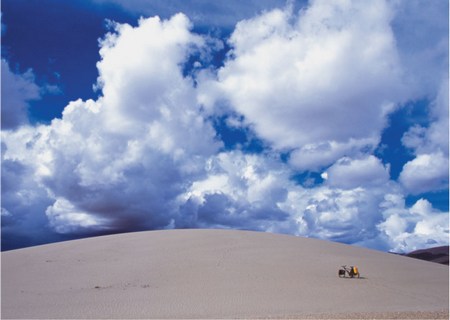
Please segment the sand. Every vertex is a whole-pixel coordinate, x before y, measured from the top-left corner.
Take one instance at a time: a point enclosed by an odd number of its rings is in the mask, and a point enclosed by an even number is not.
[[[449,267],[431,262],[320,240],[265,233],[224,230],[171,230],[123,234],[85,239],[2,252],[2,318],[58,318],[133,319],[140,318],[307,318],[311,319],[324,318],[448,318],[449,288]],[[337,277],[338,267],[345,264],[358,266],[362,277],[358,279],[342,278]]]

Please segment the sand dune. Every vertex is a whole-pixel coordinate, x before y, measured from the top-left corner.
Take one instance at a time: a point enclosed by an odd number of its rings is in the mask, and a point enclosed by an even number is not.
[[[172,230],[134,233],[85,239],[10,251],[2,253],[2,318],[245,318],[310,318],[331,317],[350,318],[420,317],[448,317],[449,270],[447,266],[396,255],[319,240],[254,232],[215,230]],[[344,264],[359,266],[362,279],[342,279],[337,276],[337,269]]]

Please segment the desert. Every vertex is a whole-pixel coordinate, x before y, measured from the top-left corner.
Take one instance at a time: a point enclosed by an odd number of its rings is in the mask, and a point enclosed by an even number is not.
[[[223,318],[284,318],[294,319],[317,318],[381,318],[448,318],[449,286],[449,266],[323,240],[249,231],[187,229],[138,232],[82,239],[2,252],[1,310],[3,319],[62,319],[73,318],[82,319]],[[343,265],[354,265],[359,267],[361,278],[339,278],[337,270]]]

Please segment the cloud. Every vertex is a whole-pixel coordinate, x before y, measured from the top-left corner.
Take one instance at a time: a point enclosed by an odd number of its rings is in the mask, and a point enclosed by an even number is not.
[[[379,214],[377,207],[380,196],[379,192],[373,190],[369,191],[363,188],[358,188],[346,190],[329,188],[316,189],[310,196],[302,218],[306,224],[307,234],[314,237],[349,243],[354,243],[368,238],[372,238],[376,236],[374,226],[379,218]]]
[[[449,150],[449,139],[448,135],[449,123],[449,87],[448,76],[443,79],[441,83],[435,99],[428,105],[429,115],[429,120],[430,124],[426,127],[415,125],[410,128],[404,135],[402,139],[403,145],[412,150],[416,155],[430,153],[438,151],[448,154]]]
[[[444,190],[444,189],[448,188],[449,163],[448,156],[443,155],[443,153],[436,153],[432,154],[421,154],[411,161],[410,161],[404,166],[399,178],[399,180],[402,184],[410,193],[415,194],[426,193],[424,192]]]
[[[364,158],[358,159],[342,158],[335,163],[326,171],[324,175],[327,181],[327,185],[334,187],[346,189],[354,189],[360,187],[382,186],[389,182],[389,170],[382,164],[380,160],[373,156],[368,156]]]
[[[282,233],[326,239],[348,243],[354,243],[379,249],[390,249],[394,246],[396,234],[390,233],[386,234],[384,228],[377,225],[390,219],[396,210],[387,211],[386,198],[400,199],[396,208],[407,211],[401,189],[395,182],[389,180],[387,170],[376,157],[356,160],[343,159],[328,171],[328,178],[324,184],[311,188],[303,188],[290,179],[291,171],[288,165],[261,155],[249,155],[238,151],[221,153],[208,161],[206,178],[193,183],[186,193],[179,197],[180,208],[179,216],[175,218],[174,226],[180,228],[203,228],[207,227],[245,229]],[[424,220],[427,214],[433,215],[439,212],[433,210],[424,214]],[[406,223],[405,217],[399,217],[399,223]],[[435,239],[436,243],[442,240],[440,235]],[[363,170],[366,166],[369,173]],[[414,237],[414,231],[409,235]]]
[[[394,3],[395,16],[392,23],[392,27],[396,37],[396,43],[402,63],[405,71],[408,75],[409,85],[413,90],[411,92],[412,98],[419,98],[424,95],[435,96],[439,89],[442,78],[448,78],[448,47],[449,49],[448,37],[449,3],[446,1],[437,1],[430,4],[426,4],[419,0],[413,0],[409,1],[398,1]],[[416,27],[420,24],[420,28]]]
[[[352,155],[372,150],[379,142],[381,132],[386,124],[386,115],[391,112],[396,104],[404,100],[407,92],[391,26],[392,9],[383,2],[360,3],[344,2],[313,1],[308,8],[295,15],[288,9],[277,9],[238,23],[230,39],[230,43],[233,49],[229,59],[218,72],[216,85],[219,89],[213,93],[218,100],[225,99],[231,108],[244,116],[247,125],[251,126],[260,137],[270,142],[273,147],[279,150],[294,150],[290,163],[302,170],[315,169],[328,165],[345,155]],[[214,99],[207,97],[205,104]]]
[[[5,145],[4,160],[17,162],[31,171],[34,182],[46,190],[52,202],[45,211],[52,227],[59,233],[75,233],[109,231],[120,231],[162,228],[169,224],[174,213],[173,200],[189,186],[190,181],[204,174],[203,164],[205,158],[215,153],[221,145],[215,138],[215,132],[210,124],[205,121],[197,104],[192,78],[183,77],[180,65],[189,57],[191,50],[202,45],[201,38],[191,33],[188,19],[181,14],[163,22],[158,18],[142,19],[136,28],[126,25],[116,25],[114,30],[101,41],[101,60],[98,64],[99,80],[103,95],[96,101],[73,101],[64,110],[62,119],[54,119],[50,125],[33,128],[28,127],[14,132],[2,132]]]
[[[28,102],[34,100],[40,99],[40,88],[36,85],[33,72],[31,69],[22,74],[16,74],[12,72],[6,60],[2,59],[1,62],[1,75],[2,79],[1,90],[2,101],[1,116],[1,125],[2,129],[14,129],[21,125],[28,123]]]
[[[433,209],[431,204],[427,200],[423,199],[418,200],[411,208],[407,209],[404,206],[404,200],[398,197],[388,195],[385,202],[381,204],[385,209],[383,213],[386,219],[377,226],[382,233],[381,237],[385,237],[393,251],[398,252],[408,252],[428,246],[433,246],[448,245],[449,223],[449,212],[441,212]]]
[[[259,155],[248,155],[236,150],[231,152],[221,153],[209,159],[207,163],[207,174],[205,178],[194,182],[185,194],[180,196],[180,217],[176,223],[176,227],[215,227],[245,229],[286,233],[296,233],[298,229],[290,214],[282,208],[282,204],[286,202],[290,190],[301,190],[290,181],[288,168],[277,161],[269,159]]]
[[[1,187],[1,204],[2,250],[14,248],[17,246],[26,246],[40,244],[49,241],[60,240],[48,226],[48,221],[44,211],[52,202],[47,193],[47,191],[39,182],[35,180],[35,167],[33,163],[37,164],[39,159],[28,153],[22,153],[23,157],[10,157],[5,155],[14,150],[23,150],[27,148],[21,143],[33,135],[33,128],[22,126],[18,131],[2,131]],[[5,141],[4,137],[6,132],[13,139]]]
[[[409,74],[413,74],[411,85],[418,96],[426,94],[431,102],[427,107],[428,115],[428,125],[415,124],[403,135],[402,144],[413,152],[415,158],[404,165],[399,180],[408,192],[412,194],[417,194],[442,190],[448,188],[448,166],[449,142],[448,133],[449,113],[448,53],[448,2],[437,2],[430,6],[425,6],[419,1],[406,1],[397,3],[397,17],[394,29],[398,35],[397,40],[401,58]],[[421,25],[420,31],[412,26]]]
[[[449,104],[448,77],[442,83],[437,98],[430,104],[430,125],[426,127],[416,125],[410,128],[404,135],[402,139],[402,143],[413,151],[417,155],[414,159],[405,164],[399,178],[399,180],[409,193],[418,194],[431,191],[438,191],[448,188],[449,162],[448,153],[449,155],[449,113],[448,108]]]
[[[181,13],[168,19],[154,18],[140,19],[137,26],[112,23],[112,29],[100,42],[100,60],[97,64],[99,98],[95,100],[75,100],[67,105],[60,119],[54,119],[49,125],[23,125],[12,130],[2,130],[2,232],[2,240],[13,241],[14,234],[33,237],[81,236],[126,231],[172,228],[227,228],[256,230],[315,237],[385,249],[405,250],[423,244],[444,243],[446,213],[435,210],[425,199],[408,208],[405,204],[404,188],[389,178],[389,166],[371,154],[386,123],[386,117],[407,94],[391,28],[393,9],[381,1],[362,6],[335,2],[315,1],[297,15],[289,8],[266,12],[257,17],[239,23],[231,38],[233,49],[223,68],[216,70],[210,65],[213,39],[193,32],[190,20]],[[449,158],[442,149],[440,158],[433,153],[445,144],[440,127],[445,124],[444,102],[437,98],[430,127],[411,130],[403,139],[419,159],[430,155],[430,164]],[[225,125],[256,134],[256,139],[265,139],[269,146],[256,153],[225,147],[212,121],[223,116]],[[325,179],[304,189],[294,178],[302,170],[317,170]],[[400,178],[404,187],[409,179]],[[286,160],[284,151],[290,152],[290,158]]]

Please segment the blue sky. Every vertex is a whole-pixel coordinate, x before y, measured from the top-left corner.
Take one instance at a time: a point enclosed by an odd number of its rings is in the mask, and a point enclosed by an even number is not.
[[[381,250],[404,251],[448,244],[448,1],[246,1],[183,1],[115,0],[39,1],[3,0],[2,9],[2,250],[82,237],[122,232],[177,228],[226,228],[264,231],[327,239]]]

